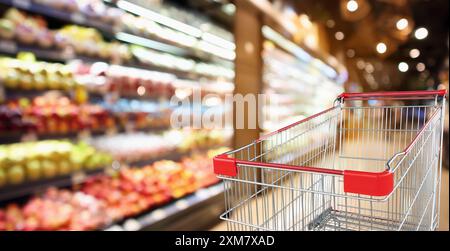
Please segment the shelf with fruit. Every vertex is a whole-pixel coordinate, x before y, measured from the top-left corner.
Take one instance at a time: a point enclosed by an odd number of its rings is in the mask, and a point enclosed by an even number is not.
[[[17,100],[10,100],[4,105],[0,105],[0,117],[3,117],[6,122],[3,126],[5,128],[0,128],[0,133],[21,132],[34,132],[38,134],[44,134],[65,135],[69,133],[77,132],[85,130],[96,131],[111,129],[115,126],[114,118],[109,112],[99,105],[85,104],[78,104],[70,100],[68,97],[49,94],[37,97],[32,99],[24,98]],[[11,112],[15,117],[11,117]]]
[[[10,204],[0,211],[0,230],[85,230],[102,229],[115,222],[120,222],[127,218],[137,216],[175,200],[184,197],[210,185],[218,182],[217,177],[208,175],[212,173],[212,162],[208,155],[203,157],[188,158],[181,162],[162,161],[143,168],[130,168],[122,169],[111,175],[99,175],[82,184],[80,188],[71,190],[51,188],[41,195],[33,196],[24,205]],[[86,203],[80,203],[81,199]],[[208,197],[203,194],[202,198]]]
[[[27,11],[49,17],[59,19],[59,20],[69,22],[98,29],[105,33],[112,34],[120,28],[120,25],[118,17],[122,16],[124,12],[122,10],[104,5],[102,1],[96,1],[60,0],[56,1],[52,0],[0,0],[0,3],[6,5],[15,7]]]
[[[68,175],[72,173],[99,169],[111,165],[113,160],[110,155],[97,151],[91,146],[83,142],[76,144],[65,141],[50,140],[46,141],[19,143],[0,146],[0,187],[16,186],[26,182],[53,178]]]
[[[27,136],[38,139],[56,139],[60,138],[75,139],[82,137],[86,134],[87,137],[118,134],[119,133],[138,131],[153,132],[153,133],[165,131],[170,127],[170,110],[166,108],[162,108],[152,103],[148,102],[136,103],[138,101],[121,100],[114,104],[110,104],[103,102],[96,104],[78,104],[70,100],[65,96],[61,96],[56,93],[48,93],[44,95],[36,97],[32,99],[24,98],[13,100],[9,100],[4,104],[0,105],[0,119],[5,122],[0,124],[0,142],[4,144],[18,142]]]
[[[184,156],[197,151],[202,152],[209,149],[229,145],[230,135],[228,135],[221,130],[215,131],[191,130],[173,130],[163,133],[162,135],[148,134],[142,132],[123,134],[118,135],[97,137],[91,141],[92,145],[101,151],[109,153],[117,160],[123,163],[127,163],[132,166],[143,166],[153,162],[159,159],[167,159],[176,160],[180,159]]]
[[[84,102],[86,99],[84,91],[85,88],[77,80],[74,72],[69,65],[57,63],[50,63],[39,61],[35,61],[34,54],[26,53],[20,53],[18,58],[0,57],[0,81],[7,90],[11,90],[10,94],[14,94],[14,90],[20,91],[20,95],[27,95],[24,91],[40,93],[40,91],[56,90],[67,91],[65,92],[73,91],[75,96],[79,102]]]
[[[176,54],[200,59],[204,61],[214,61],[219,60],[233,61],[235,56],[234,43],[208,33],[208,37],[215,37],[206,41],[173,29],[165,27],[147,19],[129,14],[118,8],[104,6],[101,1],[81,1],[81,6],[77,6],[77,1],[68,3],[56,1],[41,1],[21,0],[17,1],[7,0],[1,0],[0,3],[14,6],[31,12],[59,19],[66,22],[87,26],[91,28],[85,28],[73,25],[67,26],[59,31],[48,31],[42,18],[27,17],[24,12],[13,9],[7,13],[4,18],[0,20],[0,28],[6,32],[3,38],[10,39],[14,37],[13,31],[17,29],[16,36],[25,44],[33,44],[36,40],[42,48],[49,48],[55,46],[62,49],[69,43],[78,55],[95,55],[108,59],[125,61],[130,59],[125,46],[112,43],[104,43],[100,37],[100,32],[111,38],[128,43],[140,45],[155,49],[161,48],[152,44],[161,44]],[[41,25],[27,25],[10,21],[30,20],[29,24],[34,24],[38,18]],[[69,37],[65,35],[74,33],[78,35]],[[211,41],[223,41],[217,45]],[[14,15],[8,15],[9,12],[14,12]],[[40,30],[35,28],[42,28],[45,32]],[[227,48],[222,47],[225,42]],[[167,52],[168,49],[161,49]]]
[[[173,55],[168,53],[160,52],[137,45],[131,45],[130,48],[131,52],[142,67],[148,66],[155,67],[155,66],[162,70],[167,69],[175,71],[174,74],[179,73],[178,75],[189,73],[191,73],[186,76],[191,79],[196,76],[203,76],[211,78],[221,78],[229,80],[234,79],[235,74],[233,69],[216,63],[207,63],[191,59]]]
[[[117,37],[122,40],[151,48],[155,48],[150,41],[155,40],[162,42],[164,44],[175,45],[185,53],[189,54],[194,57],[200,58],[207,61],[223,60],[232,62],[235,58],[235,45],[231,37],[231,33],[223,31],[212,35],[210,27],[219,28],[205,19],[200,28],[191,26],[191,22],[187,21],[182,22],[176,19],[180,17],[178,12],[172,12],[171,9],[151,10],[157,5],[151,5],[144,8],[140,5],[147,5],[143,3],[136,4],[129,1],[124,1],[120,0],[114,5],[128,13],[121,16],[124,31],[133,34],[119,33]],[[196,19],[201,19],[198,15]],[[148,41],[146,38],[153,39]]]
[[[100,32],[93,28],[88,28],[75,25],[68,25],[56,30],[50,30],[45,19],[39,16],[32,16],[25,13],[14,8],[7,10],[0,22],[2,30],[0,38],[18,42],[19,45],[32,46],[39,48],[51,50],[56,50],[63,54],[61,58],[66,59],[77,56],[85,56],[107,60],[114,62],[124,62],[132,59],[127,45],[117,42],[106,42]]]

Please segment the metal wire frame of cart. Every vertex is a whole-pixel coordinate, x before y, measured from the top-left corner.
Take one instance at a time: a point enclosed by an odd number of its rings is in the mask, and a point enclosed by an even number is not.
[[[443,92],[401,93],[347,95],[340,98],[334,107],[262,138],[244,147],[217,157],[215,165],[216,171],[224,181],[226,211],[220,218],[226,221],[229,230],[310,230],[314,231],[327,230],[337,231],[356,230],[362,231],[373,230],[435,230],[438,226],[440,201],[442,136],[445,101]],[[366,100],[382,101],[375,104]],[[234,166],[236,170],[228,171]]]

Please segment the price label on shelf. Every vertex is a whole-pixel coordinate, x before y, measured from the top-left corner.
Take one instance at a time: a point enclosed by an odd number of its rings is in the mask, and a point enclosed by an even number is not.
[[[180,210],[186,209],[189,205],[189,204],[186,200],[182,199],[178,201],[175,204],[176,208]]]
[[[129,219],[124,223],[123,228],[127,231],[137,231],[141,229],[142,227],[140,223],[137,220],[133,219]]]
[[[4,51],[12,53],[15,53],[17,51],[17,47],[16,43],[15,43],[12,41],[0,41],[0,48],[3,52]]]
[[[85,17],[81,14],[77,12],[76,12],[72,14],[70,18],[74,23],[78,23],[81,24],[85,23],[86,20]]]
[[[28,133],[24,134],[21,138],[21,142],[28,142],[37,141],[38,137],[37,137],[36,133],[31,132],[33,133]]]
[[[91,134],[90,130],[83,130],[79,132],[78,135],[78,139],[81,140],[90,140],[91,138]]]
[[[27,10],[29,9],[31,5],[31,1],[29,0],[13,0],[12,3],[14,6]]]
[[[161,209],[158,209],[152,212],[154,213],[151,214],[151,218],[156,221],[160,220],[166,217],[167,215],[165,211]]]
[[[84,182],[86,178],[86,174],[83,172],[76,172],[78,173],[74,173],[71,178],[72,178],[72,183],[75,184],[80,184]]]
[[[117,128],[115,127],[111,127],[113,128],[108,128],[106,131],[106,135],[111,136],[117,135]]]

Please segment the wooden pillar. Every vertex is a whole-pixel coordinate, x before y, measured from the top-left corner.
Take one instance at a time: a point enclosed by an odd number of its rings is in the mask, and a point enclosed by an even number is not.
[[[244,96],[248,94],[255,94],[255,97],[262,92],[263,81],[262,80],[262,71],[263,67],[262,58],[262,54],[263,41],[261,27],[262,29],[262,18],[256,9],[245,1],[236,1],[235,27],[234,29],[236,48],[235,73],[236,73],[235,82],[235,94],[241,94]],[[258,123],[256,129],[248,128],[248,124],[252,124],[250,120],[255,118],[250,118],[248,109],[242,111],[235,106],[234,112],[235,124],[234,148],[240,147],[250,143],[261,135]],[[243,114],[245,127],[244,129],[236,128],[236,119]]]

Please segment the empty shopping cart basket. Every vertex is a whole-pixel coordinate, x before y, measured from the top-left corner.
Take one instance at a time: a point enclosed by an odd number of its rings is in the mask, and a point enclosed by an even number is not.
[[[363,230],[436,230],[439,220],[443,125],[446,91],[415,91],[409,92],[345,93],[339,96],[333,107],[261,138],[246,146],[214,158],[214,172],[224,181],[226,210],[220,217],[227,222],[228,230]]]

